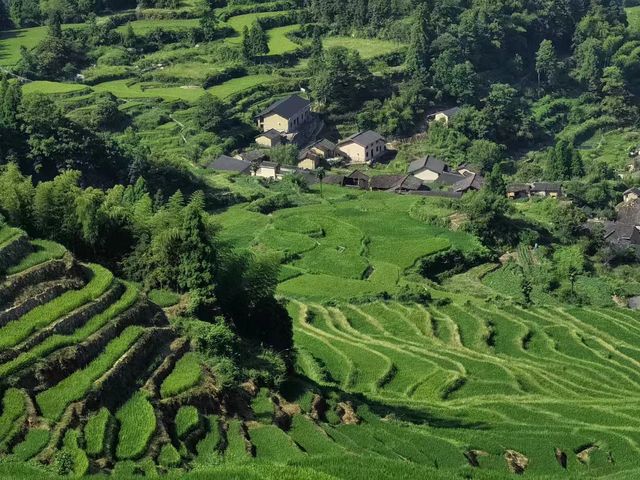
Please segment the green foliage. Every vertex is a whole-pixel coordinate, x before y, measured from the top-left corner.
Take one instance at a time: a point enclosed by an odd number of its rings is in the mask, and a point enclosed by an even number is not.
[[[2,402],[2,413],[0,416],[0,447],[3,447],[10,438],[15,432],[17,422],[25,415],[26,407],[25,397],[23,392],[17,389],[12,388],[7,390],[4,394]]]
[[[180,299],[180,295],[174,292],[168,290],[158,289],[152,289],[148,294],[149,300],[163,308],[167,308],[175,305],[179,303]]]
[[[166,398],[177,395],[197,385],[201,379],[202,373],[200,364],[200,360],[197,354],[191,352],[186,354],[176,362],[174,369],[168,377],[163,382],[160,389],[162,397]]]
[[[159,464],[165,467],[177,467],[181,465],[182,459],[179,453],[172,444],[167,444],[162,447],[158,459]]]
[[[112,421],[112,417],[108,409],[103,407],[96,413],[90,416],[85,426],[84,433],[86,444],[86,452],[91,457],[99,457],[105,453],[106,442],[109,428]]]
[[[256,397],[252,400],[251,405],[254,415],[259,422],[266,423],[271,423],[274,415],[274,407],[269,390],[265,388],[261,388]]]
[[[18,460],[24,462],[28,461],[42,451],[49,441],[51,433],[48,429],[30,429],[27,433],[23,441],[13,448],[13,456]]]
[[[82,477],[87,474],[89,467],[89,460],[85,452],[79,446],[80,437],[77,430],[68,430],[64,436],[62,449],[57,453],[55,461],[55,466],[58,474],[65,475],[69,474],[75,477]]]
[[[179,439],[183,439],[190,433],[197,428],[200,423],[200,417],[197,409],[192,406],[183,406],[178,411],[175,418],[176,433]]]
[[[153,406],[142,393],[137,392],[116,412],[116,417],[120,424],[116,454],[117,458],[122,460],[129,459],[136,459],[142,456],[146,450],[148,443],[156,429],[156,418]]]
[[[36,401],[41,410],[44,417],[57,421],[71,402],[82,399],[88,392],[99,377],[105,373],[137,340],[143,332],[143,327],[137,326],[131,326],[124,330],[122,334],[108,344],[100,355],[83,369],[78,370],[51,388],[40,393],[36,397]]]

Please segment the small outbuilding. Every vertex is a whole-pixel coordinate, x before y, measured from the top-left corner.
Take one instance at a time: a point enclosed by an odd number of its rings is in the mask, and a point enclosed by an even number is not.
[[[537,183],[532,183],[529,191],[531,196],[547,197],[556,198],[562,196],[562,191],[560,183],[548,182],[535,182]]]
[[[625,203],[627,203],[631,202],[640,198],[640,188],[636,187],[634,187],[627,190],[623,193],[623,199]]]
[[[269,148],[273,148],[274,147],[282,144],[282,138],[281,133],[274,129],[271,129],[255,137],[255,142],[259,145]]]
[[[473,174],[467,176],[463,179],[454,184],[452,191],[460,193],[467,193],[473,191],[479,191],[484,185],[484,178],[479,174]]]
[[[436,113],[434,117],[435,121],[443,122],[444,124],[449,125],[453,121],[460,111],[460,107],[455,107]]]
[[[529,184],[521,183],[517,183],[515,184],[511,184],[506,187],[506,194],[509,199],[516,200],[514,199],[528,198],[530,195],[530,191],[531,187]]]

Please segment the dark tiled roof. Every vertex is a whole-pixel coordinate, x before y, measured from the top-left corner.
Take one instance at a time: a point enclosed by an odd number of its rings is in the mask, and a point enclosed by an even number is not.
[[[220,171],[228,171],[233,172],[244,173],[249,171],[251,167],[251,162],[244,160],[237,159],[226,155],[222,155],[216,159],[209,164],[207,168]]]
[[[288,119],[310,106],[310,102],[308,100],[304,99],[297,95],[292,95],[290,96],[275,102],[267,108],[258,114],[258,116],[264,116],[270,114],[277,114]]]
[[[254,150],[252,151],[244,152],[238,155],[243,160],[250,162],[259,161],[264,159],[268,157],[267,156],[263,151],[258,150]]]
[[[640,233],[637,226],[632,224],[626,224],[618,222],[609,222],[605,224],[605,229],[604,238],[610,243],[620,246],[627,246],[638,245],[640,242]]]
[[[636,225],[640,225],[640,200],[634,200],[621,205],[617,208],[617,218],[619,222],[626,224]]]
[[[396,187],[404,181],[407,175],[399,174],[401,175],[382,175],[371,177],[369,184],[369,188],[376,190],[388,190]]]
[[[338,185],[342,185],[344,181],[345,176],[343,175],[328,175],[323,179],[323,183],[327,184]]]
[[[531,192],[561,192],[561,185],[557,183],[549,182],[537,182],[531,184]]]
[[[369,130],[368,131],[357,133],[340,142],[339,145],[343,145],[351,142],[355,143],[361,146],[367,146],[379,140],[385,141],[384,139],[379,133]]]
[[[451,108],[438,113],[446,115],[449,118],[455,117],[459,112],[460,111],[460,107],[453,107]]]
[[[276,169],[279,168],[279,164],[275,162],[267,161],[263,161],[260,165],[261,169],[263,167],[268,168],[272,168]]]
[[[462,180],[466,178],[464,175],[458,173],[450,172],[443,172],[438,179],[438,182],[448,185],[453,185]]]
[[[449,170],[449,167],[445,163],[434,156],[429,155],[422,158],[414,161],[409,165],[408,173],[413,173],[423,169],[427,169],[436,173],[441,174]]]
[[[281,133],[274,129],[270,129],[270,130],[264,132],[257,136],[256,139],[262,136],[266,137],[272,140],[278,139],[281,138]]]
[[[528,184],[518,183],[514,184],[511,184],[507,186],[506,190],[510,193],[529,192],[531,188],[532,187]]]
[[[347,178],[354,179],[360,179],[368,181],[370,177],[366,174],[363,172],[359,170],[355,170],[345,177]]]
[[[455,192],[465,192],[469,190],[480,190],[484,184],[484,179],[481,175],[477,174],[473,174],[466,177],[455,184],[454,183],[453,190]]]
[[[623,195],[634,194],[639,195],[640,197],[640,188],[636,187],[632,187],[625,191]]]

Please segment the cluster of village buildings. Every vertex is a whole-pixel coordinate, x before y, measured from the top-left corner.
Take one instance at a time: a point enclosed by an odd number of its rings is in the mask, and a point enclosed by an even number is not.
[[[473,166],[468,165],[452,168],[445,162],[431,155],[413,161],[405,174],[370,175],[356,168],[379,162],[390,154],[386,141],[379,133],[371,130],[359,132],[335,143],[327,139],[315,140],[300,151],[296,165],[283,165],[270,161],[267,150],[288,143],[294,143],[300,134],[313,120],[310,101],[297,95],[291,95],[272,104],[254,118],[261,132],[255,139],[255,143],[262,148],[237,154],[233,157],[225,155],[220,156],[209,165],[210,169],[256,176],[267,179],[278,180],[289,174],[298,173],[312,181],[316,180],[313,174],[320,166],[347,165],[355,168],[351,173],[342,175],[329,175],[323,180],[327,183],[370,190],[381,190],[402,193],[458,197],[467,192],[480,190],[484,184],[484,179]],[[513,199],[537,196],[559,197],[562,193],[559,184],[539,183],[509,186],[507,196]],[[449,124],[459,112],[458,107],[435,113],[434,120]],[[437,183],[438,189],[430,188]]]

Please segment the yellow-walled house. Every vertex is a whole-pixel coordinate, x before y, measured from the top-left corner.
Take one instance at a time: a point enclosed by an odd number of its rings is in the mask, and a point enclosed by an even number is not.
[[[300,130],[302,126],[309,122],[312,118],[310,101],[303,98],[297,95],[292,95],[284,99],[277,101],[261,112],[255,117],[258,128],[264,132],[272,130],[282,133],[292,133]]]
[[[353,164],[370,164],[382,156],[386,153],[386,147],[384,138],[376,132],[370,130],[364,132],[358,133],[342,141],[338,145],[338,152],[349,160]]]
[[[263,146],[268,148],[272,148],[282,144],[282,138],[281,133],[273,129],[271,129],[255,137],[255,141],[258,145]]]

